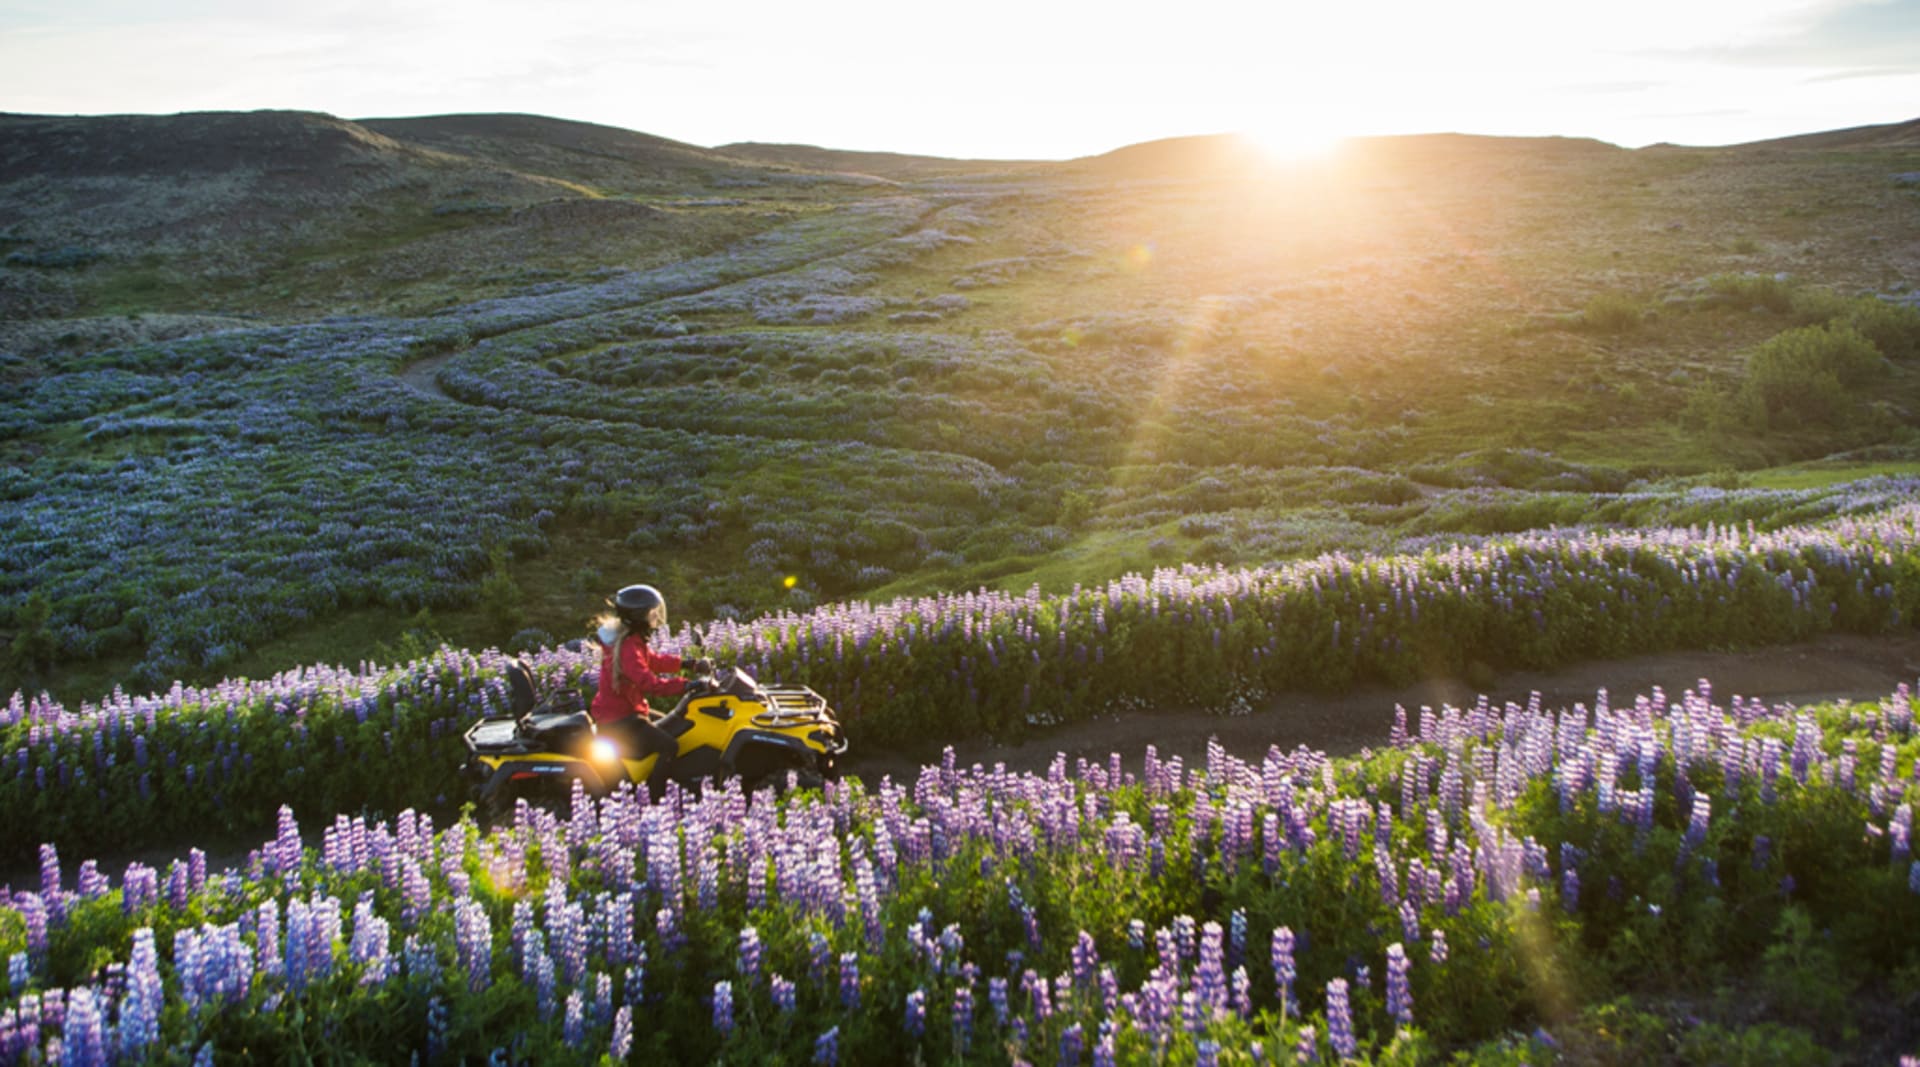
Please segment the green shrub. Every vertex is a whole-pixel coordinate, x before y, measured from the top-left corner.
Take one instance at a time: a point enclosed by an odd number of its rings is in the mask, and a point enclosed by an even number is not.
[[[1777,313],[1785,313],[1793,310],[1794,286],[1790,279],[1780,275],[1740,274],[1721,274],[1708,278],[1708,292],[1704,299],[1707,304],[1745,310],[1758,308]]]
[[[1579,316],[1578,325],[1583,331],[1604,334],[1621,334],[1637,330],[1643,322],[1644,310],[1641,302],[1627,294],[1616,292],[1604,292],[1596,295],[1589,300]]]
[[[1870,296],[1855,298],[1850,304],[1843,321],[1873,343],[1886,357],[1896,360],[1910,360],[1920,356],[1920,309],[1908,304],[1897,303]]]
[[[1868,339],[1889,359],[1904,360],[1920,355],[1920,308],[1867,295],[1848,297],[1827,289],[1807,289],[1793,293],[1791,303],[1794,316],[1806,325],[1839,324],[1852,327]]]
[[[1879,349],[1866,337],[1848,325],[1801,327],[1783,332],[1763,343],[1749,358],[1738,398],[1750,421],[1760,428],[1791,428],[1803,425],[1835,425],[1855,407],[1851,390],[1872,380],[1885,366]]]

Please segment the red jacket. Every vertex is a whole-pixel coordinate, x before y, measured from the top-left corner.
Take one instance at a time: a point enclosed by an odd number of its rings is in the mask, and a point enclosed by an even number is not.
[[[687,680],[674,676],[681,666],[681,658],[675,655],[650,651],[643,636],[630,633],[618,639],[619,664],[617,674],[614,669],[615,646],[611,642],[615,633],[603,628],[599,634],[602,651],[599,686],[590,708],[592,718],[599,722],[610,722],[635,714],[650,717],[651,713],[646,701],[647,696],[678,696],[687,689]]]

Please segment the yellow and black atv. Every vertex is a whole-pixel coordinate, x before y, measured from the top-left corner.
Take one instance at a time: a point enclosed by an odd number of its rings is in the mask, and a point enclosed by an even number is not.
[[[693,682],[676,707],[654,724],[677,742],[677,760],[668,769],[673,780],[691,788],[706,780],[739,776],[748,791],[791,784],[807,789],[837,777],[836,760],[848,749],[838,723],[824,699],[808,687],[763,686],[741,669],[723,667]],[[653,772],[656,756],[626,751],[614,736],[600,732],[586,710],[587,702],[579,692],[565,689],[538,700],[530,670],[516,660],[507,669],[512,708],[504,715],[480,719],[464,733],[469,755],[464,771],[483,826],[511,821],[518,799],[564,812],[577,779],[591,796],[608,794],[623,780],[644,787]]]

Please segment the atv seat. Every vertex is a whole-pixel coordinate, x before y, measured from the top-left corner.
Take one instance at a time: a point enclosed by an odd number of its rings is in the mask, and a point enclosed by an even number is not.
[[[520,722],[521,735],[549,747],[557,747],[591,730],[591,720],[586,711],[575,710],[566,712],[535,713],[525,716]]]

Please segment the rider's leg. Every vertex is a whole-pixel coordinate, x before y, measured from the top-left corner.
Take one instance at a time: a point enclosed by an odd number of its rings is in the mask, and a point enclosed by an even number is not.
[[[671,776],[673,765],[677,758],[678,742],[657,726],[636,716],[633,732],[640,742],[642,752],[656,755],[655,763],[647,781],[647,786],[654,799],[658,800]]]

